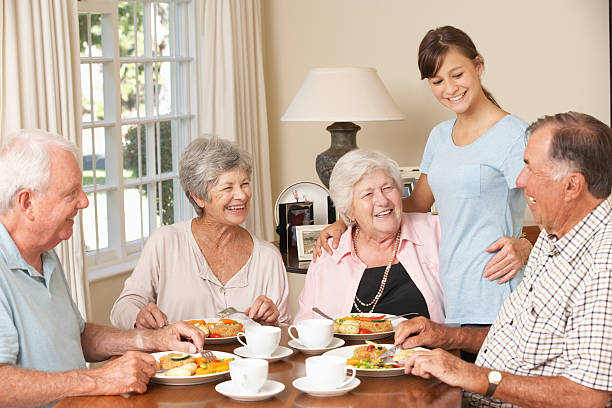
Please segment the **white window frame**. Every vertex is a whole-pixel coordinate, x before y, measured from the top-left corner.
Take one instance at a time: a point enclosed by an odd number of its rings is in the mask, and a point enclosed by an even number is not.
[[[174,212],[174,223],[192,217],[194,212],[182,191],[178,178],[178,158],[186,145],[196,136],[197,128],[197,94],[194,85],[197,81],[195,39],[196,31],[195,6],[192,0],[143,0],[143,15],[150,15],[150,9],[162,2],[177,5],[184,11],[175,16],[174,8],[170,7],[170,18],[180,20],[178,31],[170,33],[170,42],[182,45],[180,55],[162,56],[152,55],[151,36],[147,35],[146,18],[144,25],[144,56],[124,57],[119,56],[118,0],[79,0],[78,13],[106,14],[111,18],[102,19],[102,44],[104,57],[80,57],[81,64],[104,63],[104,120],[95,120],[93,109],[90,122],[83,122],[83,137],[91,137],[92,128],[105,128],[105,157],[106,179],[105,184],[84,187],[85,193],[107,193],[108,248],[99,249],[98,226],[96,221],[96,250],[86,252],[86,266],[89,280],[93,281],[132,270],[148,237],[129,242],[125,240],[125,214],[124,189],[136,186],[158,186],[148,190],[149,216],[149,236],[156,228],[155,192],[161,189],[162,181],[173,180]],[[150,101],[145,100],[145,116],[132,119],[121,119],[120,68],[123,63],[145,63],[145,77],[151,78],[153,62],[176,62],[171,70],[173,110],[171,115],[156,115],[152,110]],[[126,125],[136,125],[139,133],[142,124],[150,128],[157,127],[157,146],[150,142],[155,140],[154,132],[148,131],[147,175],[128,180],[123,178],[123,157],[122,128]],[[158,168],[161,164],[159,123],[165,121],[171,121],[172,131],[173,168],[170,172],[155,174],[155,147],[158,153]],[[145,98],[153,98],[152,82],[145,82]],[[93,103],[92,77],[90,68],[90,83],[81,85],[90,87],[89,93]],[[95,143],[92,143],[92,162],[95,174]],[[90,206],[94,206],[98,220],[96,203],[90,201]],[[177,84],[183,84],[184,88],[180,91]],[[138,148],[139,170],[141,157]],[[175,38],[175,34],[181,35],[180,39]],[[112,38],[112,42],[104,41]]]

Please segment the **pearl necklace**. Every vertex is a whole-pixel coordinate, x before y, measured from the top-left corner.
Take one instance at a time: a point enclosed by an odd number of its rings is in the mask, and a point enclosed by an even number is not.
[[[382,277],[381,284],[376,295],[372,301],[367,303],[363,302],[357,295],[355,295],[354,306],[360,313],[364,313],[359,307],[358,303],[365,307],[373,306],[368,313],[372,313],[384,291],[390,269],[396,257],[398,248],[399,247],[401,228],[397,233],[395,241],[392,255]],[[359,234],[360,230],[358,225],[355,230],[355,234],[353,240],[353,246],[355,254],[359,257],[358,253],[357,246],[359,238]]]

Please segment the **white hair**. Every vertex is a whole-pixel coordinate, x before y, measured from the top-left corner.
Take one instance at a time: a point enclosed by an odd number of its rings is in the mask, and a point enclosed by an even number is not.
[[[71,153],[77,159],[77,150],[74,144],[57,134],[38,130],[20,130],[9,134],[0,151],[0,214],[6,214],[12,210],[15,198],[19,191],[27,189],[44,194],[48,188],[50,173],[50,153],[53,148],[62,149]]]
[[[551,173],[551,178],[556,181],[558,181],[567,176],[573,172],[579,172],[578,167],[573,161],[566,160],[562,160],[550,159],[553,164],[553,169]]]
[[[373,150],[357,149],[347,153],[339,159],[333,169],[330,179],[330,195],[339,214],[347,225],[351,222],[348,216],[352,215],[352,202],[354,185],[363,177],[370,174],[376,170],[383,170],[387,175],[391,177],[399,191],[402,192],[402,186],[399,166],[396,162],[384,154]]]

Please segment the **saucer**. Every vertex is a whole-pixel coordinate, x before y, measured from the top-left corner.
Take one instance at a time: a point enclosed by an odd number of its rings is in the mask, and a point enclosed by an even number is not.
[[[215,386],[215,390],[221,394],[238,401],[257,401],[270,398],[278,394],[284,390],[285,386],[279,382],[271,380],[267,380],[259,392],[252,394],[246,393],[237,386],[232,380],[228,381],[222,382]]]
[[[295,388],[303,392],[315,397],[331,397],[343,395],[351,391],[361,384],[359,378],[353,378],[345,387],[333,389],[321,389],[313,388],[310,384],[309,379],[305,376],[294,380],[292,384]]]
[[[234,349],[234,354],[242,357],[249,358],[257,358],[266,360],[270,362],[278,361],[289,356],[293,354],[293,350],[290,348],[282,346],[278,346],[276,350],[272,354],[271,356],[264,356],[254,355],[250,352],[246,346],[242,346]]]
[[[304,354],[309,355],[320,354],[324,352],[345,345],[345,340],[335,337],[333,337],[332,341],[328,346],[321,348],[310,348],[306,347],[297,341],[292,339],[288,343],[289,346],[300,351]]]

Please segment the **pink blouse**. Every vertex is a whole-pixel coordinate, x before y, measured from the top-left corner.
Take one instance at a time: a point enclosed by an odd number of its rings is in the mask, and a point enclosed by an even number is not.
[[[319,317],[311,309],[316,306],[331,316],[350,314],[355,296],[366,265],[355,255],[352,244],[351,227],[342,236],[337,250],[331,255],[326,252],[315,262],[311,262],[306,278],[305,285],[299,297],[299,310],[294,319],[294,323],[304,319]],[[443,323],[445,318],[443,300],[443,293],[439,278],[438,251],[441,233],[438,216],[422,213],[402,213],[400,242],[397,257],[425,299],[432,321]]]

